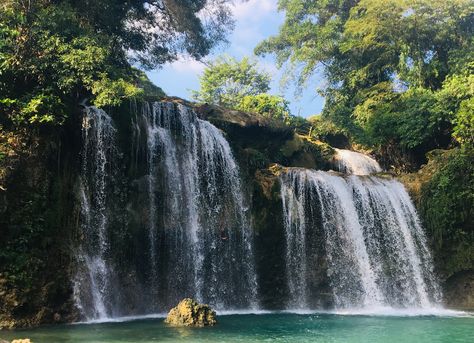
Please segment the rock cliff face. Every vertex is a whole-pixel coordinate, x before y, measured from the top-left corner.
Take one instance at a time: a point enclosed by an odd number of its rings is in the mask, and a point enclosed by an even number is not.
[[[71,259],[71,242],[75,241],[77,213],[74,207],[74,195],[72,191],[77,171],[76,158],[81,137],[73,130],[71,125],[63,131],[32,133],[22,139],[25,145],[20,151],[13,164],[9,166],[6,175],[5,189],[0,191],[0,327],[34,326],[43,323],[52,323],[70,321],[75,318],[70,281]]]
[[[79,224],[81,212],[78,179],[82,169],[81,150],[83,139],[81,132],[82,109],[78,110],[62,128],[29,134],[26,146],[3,176],[5,188],[0,190],[0,295],[3,301],[0,306],[0,327],[26,327],[45,323],[68,322],[80,318],[74,302],[73,284],[77,247],[84,238]],[[257,269],[262,273],[261,292],[269,297],[262,301],[269,307],[278,308],[277,297],[285,293],[284,284],[276,275],[281,267],[281,257],[272,247],[282,245],[281,208],[274,176],[267,168],[272,163],[328,169],[333,151],[327,144],[312,141],[276,121],[246,113],[206,105],[195,108],[198,115],[222,130],[231,147],[239,165],[245,193],[249,195],[251,215],[256,234]],[[147,189],[147,155],[140,147],[146,146],[143,136],[135,137],[134,127],[141,104],[131,104],[122,107],[108,110],[115,122],[117,151],[117,167],[106,165],[117,170],[113,182],[122,186],[105,190],[115,199],[110,215],[117,227],[128,228],[124,231],[117,230],[110,239],[121,255],[112,257],[121,261],[122,270],[116,271],[125,291],[141,277],[132,270],[148,267],[143,265],[136,268],[126,262],[146,256],[146,247],[133,237],[144,229],[141,225]],[[122,301],[127,302],[135,297],[135,292],[125,292]],[[173,102],[184,102],[179,99],[167,99]],[[136,312],[144,311],[137,307]]]
[[[77,193],[77,178],[81,171],[81,111],[77,111],[63,128],[57,130],[32,134],[30,138],[30,147],[6,175],[5,190],[0,190],[0,311],[0,327],[34,326],[45,323],[68,322],[80,318],[73,300],[73,274],[76,267],[73,253],[83,238],[79,227],[80,209]],[[213,124],[223,132],[239,165],[244,191],[248,198],[254,237],[255,265],[259,288],[260,307],[279,310],[289,294],[284,277],[284,231],[278,174],[281,167],[302,167],[324,170],[332,169],[334,151],[328,144],[313,140],[276,121],[246,113],[226,110],[215,106],[204,105],[196,108],[197,115]],[[117,141],[121,153],[114,182],[126,185],[124,192],[109,190],[116,201],[111,216],[118,227],[126,227],[127,231],[115,231],[110,242],[119,246],[120,256],[114,256],[124,266],[117,277],[131,284],[141,277],[132,270],[139,270],[146,265],[128,266],[129,257],[147,254],[143,241],[134,239],[134,235],[144,229],[138,224],[144,215],[142,208],[147,188],[146,153],[135,143],[144,137],[134,137],[133,127],[137,114],[136,105],[107,110],[115,120]],[[472,283],[460,283],[452,279],[445,284],[448,304],[467,307],[472,306],[472,297],[461,298],[453,294],[462,284],[463,290],[472,294]],[[329,306],[331,301],[323,296],[329,292],[323,275],[312,275],[316,287],[321,295],[318,305]],[[136,292],[125,292],[121,301],[126,302],[136,296]],[[168,99],[168,101],[183,102],[178,99]]]

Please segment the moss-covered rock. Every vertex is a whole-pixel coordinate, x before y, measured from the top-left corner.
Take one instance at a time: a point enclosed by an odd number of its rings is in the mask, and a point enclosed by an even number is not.
[[[11,155],[15,163],[9,164],[9,170],[4,180],[5,190],[0,193],[0,328],[23,327],[55,322],[54,313],[61,313],[63,320],[69,320],[72,312],[70,299],[72,294],[69,271],[70,255],[70,239],[74,224],[74,213],[71,200],[72,183],[75,178],[74,144],[76,136],[59,129],[46,133],[30,132],[22,137],[21,148]]]
[[[200,304],[196,301],[190,298],[185,298],[175,307],[171,309],[165,321],[168,325],[178,326],[197,327],[212,326],[217,323],[216,316],[216,312],[210,308],[210,306],[204,304]]]
[[[288,166],[295,167],[300,167],[312,169],[319,169],[326,170],[331,168],[333,157],[335,153],[335,150],[327,144],[317,140],[308,135],[301,135],[295,133],[292,139],[288,140],[281,148],[282,155],[289,161]]]
[[[474,270],[470,270],[468,271],[460,272],[455,274],[448,278],[445,282],[444,293],[445,301],[450,307],[463,310],[474,310]]]

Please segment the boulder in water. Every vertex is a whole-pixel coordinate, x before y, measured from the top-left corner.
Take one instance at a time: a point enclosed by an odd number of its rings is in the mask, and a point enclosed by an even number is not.
[[[175,326],[200,327],[208,326],[212,326],[217,323],[216,318],[216,312],[210,308],[210,306],[204,304],[200,304],[196,301],[190,298],[185,298],[175,307],[171,309],[166,319],[165,318],[165,323]]]

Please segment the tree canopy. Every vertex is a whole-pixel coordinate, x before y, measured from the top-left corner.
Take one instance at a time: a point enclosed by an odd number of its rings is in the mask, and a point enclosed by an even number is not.
[[[379,147],[394,144],[401,149],[422,152],[449,144],[451,134],[461,144],[472,144],[473,129],[472,94],[472,76],[474,64],[474,2],[470,0],[445,1],[441,0],[333,0],[321,1],[279,0],[279,8],[286,12],[286,19],[278,34],[262,42],[256,49],[257,54],[274,54],[280,67],[289,68],[300,86],[305,84],[318,69],[322,70],[328,85],[322,92],[326,99],[323,115],[350,130],[361,143]]]
[[[138,96],[144,92],[139,83],[144,75],[132,67],[155,68],[166,62],[174,60],[181,54],[187,54],[197,59],[207,55],[214,46],[225,39],[225,35],[233,25],[227,0],[204,0],[194,1],[172,0],[155,1],[133,0],[86,0],[82,1],[64,0],[38,0],[34,1],[6,0],[0,6],[0,120],[9,123],[62,123],[73,105],[85,98],[97,106],[117,105],[126,97]]]
[[[200,90],[194,92],[193,96],[197,101],[210,103],[235,108],[245,96],[252,96],[267,92],[270,88],[270,75],[267,73],[258,69],[257,63],[245,57],[239,61],[232,57],[228,56],[221,56],[208,64],[200,78]]]
[[[259,69],[257,62],[247,57],[242,58],[240,61],[230,56],[220,56],[206,67],[200,79],[200,89],[193,94],[194,99],[200,102],[214,104],[252,113],[256,113],[268,117],[283,121],[288,124],[292,123],[294,118],[290,115],[289,102],[282,97],[277,95],[268,94],[271,78],[270,74]]]

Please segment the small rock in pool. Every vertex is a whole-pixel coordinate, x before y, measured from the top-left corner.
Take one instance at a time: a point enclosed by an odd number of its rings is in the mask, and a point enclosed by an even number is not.
[[[12,343],[32,343],[30,339],[16,339],[11,342]]]
[[[166,319],[165,318],[165,323],[175,326],[200,327],[208,326],[212,326],[217,323],[216,318],[216,312],[209,307],[208,305],[200,304],[194,300],[189,298],[185,298],[175,307],[171,309]]]

